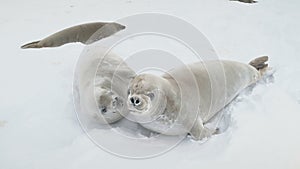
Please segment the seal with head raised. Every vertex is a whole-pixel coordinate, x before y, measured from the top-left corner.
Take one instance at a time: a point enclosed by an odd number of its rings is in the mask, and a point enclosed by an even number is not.
[[[129,81],[135,74],[119,56],[102,47],[96,46],[92,46],[85,49],[85,56],[80,59],[77,66],[79,67],[78,72],[75,72],[76,74],[75,84],[79,94],[79,102],[81,110],[82,111],[89,114],[97,119],[101,123],[105,124],[109,123],[113,123],[119,120],[123,117],[121,114],[126,114],[128,110],[126,102],[127,98],[127,88]],[[84,44],[90,44],[101,39],[108,37],[125,28],[123,25],[116,23],[111,23],[97,22],[95,23],[91,23],[74,26],[55,33],[41,40],[29,43],[22,46],[23,49],[32,48],[57,47],[69,43],[76,42],[80,42]]]
[[[128,93],[128,104],[130,111],[130,115],[145,127],[156,132],[168,135],[181,135],[189,133],[194,139],[198,140],[210,136],[218,130],[215,128],[209,128],[204,125],[211,119],[223,108],[235,98],[243,89],[256,82],[261,78],[262,72],[269,66],[265,63],[268,59],[267,55],[256,59],[247,64],[231,61],[222,60],[197,62],[183,67],[173,69],[161,76],[157,76],[149,74],[145,74],[137,75],[130,83]]]

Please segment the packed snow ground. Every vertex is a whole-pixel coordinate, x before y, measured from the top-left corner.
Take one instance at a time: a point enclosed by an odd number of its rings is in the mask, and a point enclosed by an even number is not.
[[[46,169],[75,168],[207,168],[253,168],[296,169],[300,168],[300,71],[299,64],[300,42],[298,36],[300,32],[300,22],[299,2],[295,0],[284,1],[278,0],[262,0],[252,5],[224,0],[176,1],[125,0],[121,1],[112,0],[99,1],[95,0],[79,1],[72,0],[52,1],[12,1],[2,1],[0,9],[0,29],[2,41],[2,52],[0,66],[1,85],[0,90],[0,169],[23,169],[42,168]],[[84,47],[78,44],[68,45],[54,49],[32,50],[20,50],[21,45],[32,40],[37,40],[65,27],[92,21],[113,21],[122,17],[143,12],[159,12],[177,16],[192,24],[205,34],[214,46],[221,58],[247,62],[257,56],[266,55],[270,56],[270,65],[276,68],[275,81],[269,84],[260,84],[255,87],[251,94],[242,96],[241,100],[233,105],[230,110],[232,121],[228,130],[224,133],[212,137],[204,144],[187,140],[167,153],[154,158],[143,160],[136,160],[121,158],[110,154],[100,149],[92,142],[88,138],[82,130],[75,115],[72,99],[72,89],[73,73],[77,58]]]

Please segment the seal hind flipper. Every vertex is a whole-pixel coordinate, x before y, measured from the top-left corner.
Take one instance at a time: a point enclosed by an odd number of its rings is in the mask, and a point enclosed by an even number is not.
[[[250,65],[257,69],[257,70],[261,70],[266,68],[267,66],[268,68],[268,64],[266,63],[268,60],[269,59],[268,56],[263,56],[261,57],[255,58],[255,59],[249,62],[249,66]]]
[[[39,41],[31,42],[21,46],[22,49],[35,48],[52,47],[56,47],[61,46],[68,43],[80,42],[84,44],[90,44],[102,39],[110,36],[120,31],[121,30],[125,29],[125,26],[117,23],[111,22],[113,23],[98,22],[94,22],[96,23],[91,23],[83,24],[64,29],[63,30],[53,34]]]

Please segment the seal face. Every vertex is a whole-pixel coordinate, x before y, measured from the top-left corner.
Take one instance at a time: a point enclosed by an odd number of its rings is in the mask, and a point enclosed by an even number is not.
[[[91,46],[84,55],[78,62],[78,71],[76,74],[78,79],[76,85],[78,86],[80,98],[80,103],[82,111],[85,112],[98,120],[99,123],[106,124],[113,123],[119,120],[125,116],[128,112],[127,103],[126,105],[127,97],[127,87],[129,82],[131,78],[135,76],[135,72],[129,68],[125,62],[117,55],[111,52],[107,53],[105,48],[102,48],[98,46]]]
[[[128,105],[130,112],[136,119],[138,123],[151,130],[159,133],[163,133],[169,135],[179,135],[188,131],[179,123],[177,118],[179,114],[179,112],[176,100],[173,99],[178,97],[175,93],[175,89],[171,89],[174,87],[178,87],[176,85],[172,86],[169,81],[161,77],[148,74],[143,74],[137,76],[131,81],[129,86]]]
[[[149,74],[144,74],[138,75],[130,82],[127,102],[131,115],[142,120],[138,122],[146,128],[156,132],[168,135],[172,135],[191,134],[192,138],[198,140],[210,136],[218,130],[215,128],[208,128],[204,125],[238,95],[240,91],[259,80],[261,75],[260,70],[268,65],[263,63],[269,59],[263,57],[250,62],[251,65],[241,63],[232,61],[210,61],[194,63],[187,66],[193,75],[197,84],[197,91],[191,87],[192,79],[187,79],[187,69],[182,67],[173,69],[161,77]],[[194,108],[191,108],[193,104]]]
[[[122,118],[121,112],[124,105],[123,102],[123,98],[122,98],[116,93],[107,89],[100,89],[96,87],[95,90],[100,90],[95,92],[95,97],[96,101],[98,104],[98,109],[99,109],[98,113],[100,113],[96,116],[100,116],[104,118],[104,120],[108,122],[108,123],[112,123]]]
[[[128,103],[128,108],[131,112],[131,113],[139,123],[151,122],[152,121],[157,119],[165,110],[167,105],[166,103],[167,99],[165,94],[163,90],[159,90],[161,89],[157,86],[154,86],[148,83],[150,81],[160,84],[161,84],[165,83],[162,81],[159,83],[160,80],[163,80],[150,75],[149,76],[143,75],[141,75],[133,79],[129,85],[128,94],[128,98],[127,105]]]

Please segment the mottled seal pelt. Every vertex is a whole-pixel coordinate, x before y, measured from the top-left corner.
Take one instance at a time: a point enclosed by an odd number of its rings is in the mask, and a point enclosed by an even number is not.
[[[123,118],[122,114],[126,114],[128,110],[126,102],[127,98],[127,89],[129,81],[135,74],[120,57],[104,48],[97,46],[87,47],[84,57],[80,58],[77,68],[75,84],[79,94],[79,102],[81,110],[82,111],[96,118],[101,124],[113,123]],[[24,45],[20,48],[26,49],[27,48],[34,48],[55,47],[74,42],[80,42],[84,44],[90,44],[101,39],[108,37],[125,28],[123,25],[116,23],[111,23],[98,22],[94,23],[91,23],[74,26],[55,33],[39,41],[32,42]]]
[[[262,74],[268,66],[266,63],[268,59],[267,55],[252,61],[248,64],[241,63],[233,61],[220,60],[199,62],[178,68],[173,69],[161,76],[146,74],[137,75],[129,84],[128,97],[127,101],[131,116],[141,123],[144,127],[156,132],[168,135],[180,135],[189,133],[194,139],[199,140],[205,137],[209,137],[216,132],[216,128],[208,128],[204,125],[211,119],[223,108],[229,103],[245,88],[261,79]],[[189,71],[192,75],[190,79]],[[196,85],[193,84],[195,81]]]

